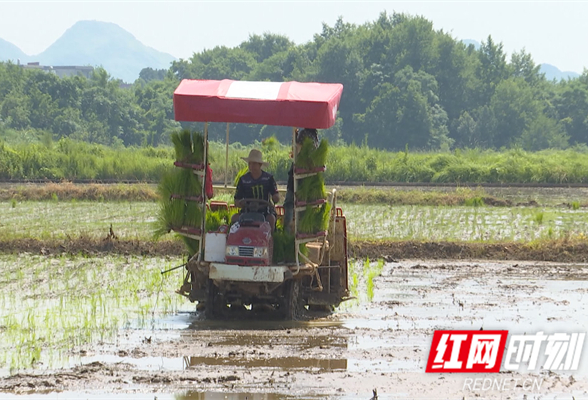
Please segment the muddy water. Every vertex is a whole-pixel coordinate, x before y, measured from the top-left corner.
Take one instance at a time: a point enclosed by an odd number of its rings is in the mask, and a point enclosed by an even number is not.
[[[508,330],[510,334],[558,333],[587,332],[588,266],[525,262],[477,262],[409,261],[385,265],[382,275],[374,280],[374,300],[348,303],[331,316],[315,315],[304,321],[288,322],[270,320],[206,321],[199,313],[186,312],[155,319],[150,329],[127,329],[120,332],[116,342],[72,349],[65,371],[75,378],[70,378],[62,372],[44,371],[42,379],[49,382],[50,393],[45,398],[70,399],[82,393],[85,399],[102,398],[105,392],[113,399],[153,398],[162,399],[318,399],[327,398],[368,400],[376,388],[380,398],[409,399],[433,399],[494,398],[588,399],[588,350],[584,349],[578,371],[551,372],[542,370],[506,372],[500,374],[424,374],[433,332],[437,329],[490,330]],[[28,377],[17,387],[18,378],[2,380],[2,388],[16,387],[22,400],[31,398],[30,384],[35,389],[43,388],[42,380]],[[499,379],[506,382],[501,389],[485,390],[465,384],[470,375],[480,379]],[[58,389],[63,390],[58,397],[50,397]],[[137,397],[137,392],[149,397]]]

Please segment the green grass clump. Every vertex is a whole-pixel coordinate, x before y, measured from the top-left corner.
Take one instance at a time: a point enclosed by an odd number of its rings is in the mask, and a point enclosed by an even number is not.
[[[465,199],[464,204],[467,206],[475,207],[479,207],[484,206],[484,200],[480,197],[476,196],[478,197],[467,198]]]
[[[193,132],[185,128],[184,130],[176,131],[171,134],[171,140],[174,147],[176,157],[176,161],[184,162],[194,164],[199,164],[203,162],[204,156],[204,138],[202,134],[198,132]]]
[[[229,225],[233,214],[237,213],[239,211],[235,208],[229,209],[221,208],[214,211],[207,211],[206,218],[206,224],[205,229],[209,232],[213,232],[217,231],[223,225]]]
[[[202,224],[202,204],[187,198],[202,196],[202,183],[198,176],[194,174],[192,169],[186,168],[177,168],[168,173],[164,174],[158,188],[158,192],[160,196],[160,207],[154,234],[157,238],[172,230],[184,227],[200,228]],[[171,133],[171,140],[174,146],[177,161],[193,164],[201,164],[204,159],[204,138],[202,134],[185,129]],[[181,237],[192,255],[199,251],[199,240],[183,236]]]
[[[303,142],[300,152],[296,155],[296,167],[307,169],[311,169],[316,167],[320,167],[326,165],[327,156],[328,152],[328,142],[326,139],[322,139],[318,147],[316,149],[314,146],[314,142],[310,138],[306,138]]]
[[[274,233],[273,238],[273,262],[276,263],[285,262],[290,263],[295,261],[295,241],[294,235],[277,229]]]
[[[325,199],[327,196],[324,179],[324,175],[322,172],[317,174],[300,180],[297,188],[296,197],[298,201],[302,201],[311,202],[320,199]]]
[[[197,196],[201,194],[202,189],[201,184],[197,176],[193,174],[191,170],[185,169],[177,168],[164,175],[158,187],[158,193],[160,197],[159,207],[159,211],[154,234],[157,239],[172,229],[184,226],[199,227],[201,223],[202,212],[200,204],[195,202],[172,198],[172,195],[189,196]]]
[[[328,202],[318,207],[314,207],[308,206],[301,219],[298,225],[298,231],[301,233],[305,233],[309,234],[316,233],[327,230],[329,221],[331,206]]]

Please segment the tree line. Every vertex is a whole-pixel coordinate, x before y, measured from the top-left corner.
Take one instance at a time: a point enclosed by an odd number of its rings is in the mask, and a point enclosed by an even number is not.
[[[220,46],[194,54],[190,59],[174,61],[168,70],[144,69],[131,87],[124,88],[103,69],[97,68],[90,79],[79,77],[61,78],[41,71],[27,70],[10,63],[0,63],[0,137],[26,136],[27,133],[49,140],[63,137],[114,146],[155,146],[169,143],[169,131],[180,127],[199,128],[198,124],[180,123],[173,120],[172,93],[181,79],[226,79],[268,81],[313,81],[342,83],[344,87],[336,125],[321,133],[333,144],[355,144],[389,150],[450,150],[458,148],[500,149],[513,148],[534,151],[551,148],[562,149],[588,145],[588,70],[584,70],[579,78],[549,82],[525,49],[513,53],[508,61],[502,45],[489,37],[477,48],[465,44],[443,31],[434,30],[432,22],[420,16],[381,13],[377,20],[360,25],[346,23],[340,18],[332,27],[326,24],[309,42],[297,45],[284,36],[270,33],[252,36],[234,48]],[[231,137],[245,145],[274,135],[284,142],[290,139],[288,128],[240,124],[231,124]],[[210,138],[224,140],[225,124],[210,124]]]

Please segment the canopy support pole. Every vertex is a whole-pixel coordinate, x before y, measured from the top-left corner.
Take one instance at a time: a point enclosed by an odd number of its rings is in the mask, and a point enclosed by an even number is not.
[[[229,147],[229,123],[227,123],[226,130],[226,145],[225,164],[225,175],[224,184],[225,188],[227,188],[228,182],[228,167]]]

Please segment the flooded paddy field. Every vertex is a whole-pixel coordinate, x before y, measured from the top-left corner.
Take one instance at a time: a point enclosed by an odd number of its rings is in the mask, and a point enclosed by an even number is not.
[[[259,399],[371,399],[375,388],[380,399],[588,399],[588,344],[584,343],[577,371],[561,371],[541,369],[474,374],[425,373],[434,330],[508,330],[510,335],[524,335],[586,332],[588,309],[588,264],[529,261],[438,260],[440,252],[420,259],[380,251],[388,240],[400,243],[421,241],[483,244],[504,241],[523,243],[542,239],[575,238],[570,246],[587,241],[588,219],[585,188],[485,188],[486,192],[526,204],[515,207],[471,207],[366,205],[344,204],[350,240],[382,240],[370,253],[370,261],[358,257],[350,263],[350,290],[355,299],[345,302],[332,314],[307,313],[301,320],[290,322],[275,320],[271,314],[228,321],[207,321],[191,302],[174,293],[183,279],[182,268],[164,275],[160,272],[185,263],[179,251],[149,253],[158,204],[147,201],[94,202],[76,201],[0,201],[0,253],[0,398],[21,400],[42,399],[172,399],[176,400]],[[67,242],[111,243],[110,230],[126,247],[109,253],[106,245],[98,251],[68,251]],[[34,252],[14,251],[10,243],[21,240],[38,240],[42,245]],[[64,251],[44,251],[44,242],[57,241]],[[135,243],[142,251],[131,251]]]
[[[159,271],[182,260],[133,257],[112,259],[25,256],[1,256],[0,261],[12,265],[0,280],[2,290],[1,349],[5,355],[0,383],[0,397],[14,399],[71,399],[75,398],[150,399],[370,399],[375,388],[381,399],[461,399],[465,398],[536,399],[588,399],[588,360],[585,348],[577,371],[556,372],[541,369],[493,374],[437,374],[424,372],[434,329],[469,330],[508,330],[510,334],[585,332],[588,303],[588,265],[529,262],[445,261],[409,260],[393,263],[379,262],[380,276],[369,275],[376,262],[355,261],[352,266],[355,300],[347,301],[333,315],[308,314],[300,321],[286,322],[264,317],[226,321],[207,321],[191,304],[172,292],[182,275],[172,274],[162,279]],[[472,375],[481,379],[503,379],[507,390],[484,390],[465,381]]]

